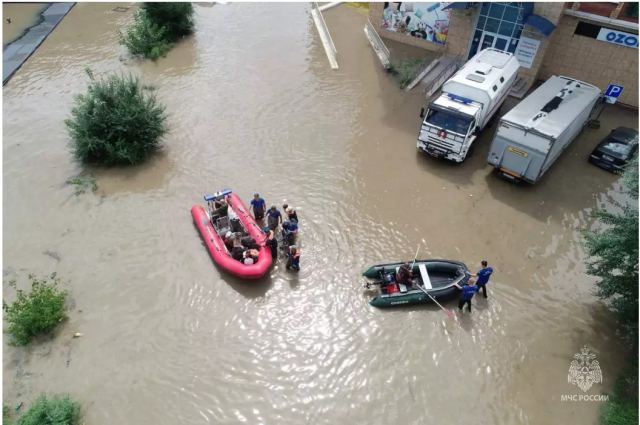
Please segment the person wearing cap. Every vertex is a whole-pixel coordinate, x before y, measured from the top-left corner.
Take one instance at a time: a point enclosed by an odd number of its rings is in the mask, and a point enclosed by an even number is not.
[[[272,205],[267,213],[267,224],[269,228],[270,229],[274,231],[277,229],[279,224],[282,223],[282,215],[275,205]]]
[[[254,217],[257,220],[261,220],[264,218],[266,206],[266,203],[264,199],[260,197],[259,193],[254,193],[254,198],[251,202],[250,210],[253,209]]]
[[[286,267],[287,270],[294,269],[292,270],[299,271],[301,266],[299,265],[301,253],[299,248],[295,245],[290,245],[288,251],[288,257]]]
[[[481,263],[482,269],[478,271],[475,275],[470,276],[477,277],[476,284],[478,286],[479,290],[482,289],[484,299],[487,298],[486,284],[489,282],[490,277],[493,272],[493,268],[488,266],[488,262],[486,260],[482,260]]]
[[[298,224],[298,218],[297,213],[293,207],[288,205],[289,204],[283,204],[283,209],[287,215],[289,221],[294,221]]]

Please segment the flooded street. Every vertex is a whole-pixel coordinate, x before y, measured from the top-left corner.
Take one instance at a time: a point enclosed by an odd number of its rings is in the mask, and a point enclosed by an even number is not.
[[[4,346],[4,399],[6,403],[28,402],[41,391],[69,393],[82,403],[85,424],[257,424],[596,423],[600,402],[560,402],[561,394],[575,394],[578,388],[566,382],[570,361],[584,344],[596,352],[604,378],[590,393],[610,391],[624,355],[617,341],[613,317],[592,293],[594,280],[585,274],[579,231],[592,223],[588,212],[609,202],[619,189],[616,177],[586,163],[588,153],[611,128],[637,121],[636,113],[610,107],[602,116],[602,129],[584,131],[536,186],[514,186],[495,177],[485,161],[494,127],[486,129],[472,159],[458,166],[419,155],[415,147],[424,97],[417,91],[405,94],[381,68],[363,33],[367,12],[342,5],[324,12],[337,49],[340,70],[331,71],[306,4],[233,4],[209,6],[196,4],[197,32],[156,63],[129,60],[116,32],[131,21],[135,7],[120,13],[112,9],[128,4],[78,3],[3,89],[4,279],[56,272],[67,281],[72,301],[68,320],[53,340],[23,348]],[[66,180],[84,170],[70,155],[64,119],[69,117],[74,95],[85,92],[87,65],[98,75],[132,71],[157,88],[158,98],[167,106],[169,129],[162,152],[143,166],[126,169],[93,169],[99,189],[76,197]],[[263,282],[243,282],[221,272],[213,263],[191,219],[190,206],[202,202],[202,193],[231,186],[246,202],[256,190],[271,204],[293,203],[301,219],[302,251],[300,274],[286,272],[282,261]],[[412,258],[422,238],[421,257],[458,259],[475,271],[485,257],[495,269],[487,300],[475,298],[473,312],[450,319],[434,306],[381,310],[370,307],[359,274],[373,263]],[[510,98],[502,113],[517,102]]]
[[[48,5],[48,3],[3,3],[3,47],[19,38],[28,28],[38,23],[41,14]]]

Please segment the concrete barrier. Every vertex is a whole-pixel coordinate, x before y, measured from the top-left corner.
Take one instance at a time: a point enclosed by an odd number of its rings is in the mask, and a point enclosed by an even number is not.
[[[389,69],[391,67],[390,58],[390,53],[388,49],[375,29],[369,19],[364,28],[364,32],[371,45],[379,59],[385,69]]]
[[[321,12],[318,7],[318,3],[314,2],[312,4],[311,14],[320,37],[328,59],[332,69],[339,69],[336,56],[338,54]]]

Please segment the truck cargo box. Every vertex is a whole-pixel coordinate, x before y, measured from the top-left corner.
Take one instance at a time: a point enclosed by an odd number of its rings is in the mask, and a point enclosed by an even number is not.
[[[524,180],[531,183],[538,181],[564,150],[576,137],[587,123],[600,95],[600,90],[593,85],[563,76],[553,76],[502,117],[490,148],[487,161],[505,177],[515,180]]]

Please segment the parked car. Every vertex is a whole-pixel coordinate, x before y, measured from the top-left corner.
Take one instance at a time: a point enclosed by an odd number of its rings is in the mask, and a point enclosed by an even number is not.
[[[630,128],[623,127],[619,127],[615,129],[602,141],[598,145],[592,152],[589,157],[589,162],[602,168],[614,172],[621,172],[624,168],[629,160],[636,154],[638,146],[638,131]]]

